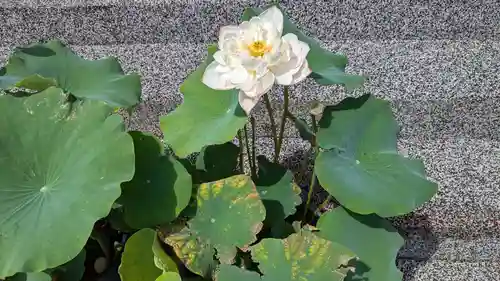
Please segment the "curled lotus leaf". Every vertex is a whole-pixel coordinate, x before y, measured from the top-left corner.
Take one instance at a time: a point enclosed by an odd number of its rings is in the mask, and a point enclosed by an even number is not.
[[[43,43],[36,43],[15,49],[4,68],[4,79],[0,74],[0,88],[7,88],[9,84],[29,88],[36,85],[33,90],[42,90],[41,85],[50,85],[50,79],[55,80],[57,87],[61,88],[78,98],[103,101],[112,106],[129,108],[139,103],[141,92],[140,78],[138,74],[131,74],[125,75],[117,59],[110,57],[98,60],[88,60],[79,56],[63,43],[57,40],[53,40]],[[34,80],[36,74],[47,79],[44,84],[40,79]],[[26,81],[27,76],[33,78]]]

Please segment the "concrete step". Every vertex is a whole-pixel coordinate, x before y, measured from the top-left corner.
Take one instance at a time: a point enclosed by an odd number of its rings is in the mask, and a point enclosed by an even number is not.
[[[399,262],[399,266],[404,272],[404,281],[487,281],[500,280],[500,262],[459,262],[436,260],[422,261],[404,260]]]
[[[423,139],[439,139],[466,138],[500,141],[500,110],[495,97],[486,98],[475,95],[468,96],[445,99],[427,99],[423,100],[403,99],[390,100],[388,96],[378,96],[390,101],[394,115],[400,126],[400,136],[405,138],[416,137]],[[257,135],[262,136],[271,136],[272,132],[267,111],[263,103],[252,113],[260,118],[257,124]],[[293,114],[307,121],[311,127],[312,122],[308,112],[308,104],[298,104],[292,103],[289,108]],[[281,122],[282,114],[282,101],[274,101],[275,106],[273,117],[277,123]],[[298,137],[298,131],[288,119],[284,136],[291,137]],[[333,103],[348,95],[339,93],[324,102]]]
[[[417,41],[413,40],[401,41],[350,41],[339,44],[331,42],[327,45],[332,49],[339,49],[348,54],[351,60],[349,72],[367,75],[369,79],[364,89],[353,93],[356,95],[367,92],[391,101],[397,118],[402,127],[402,137],[418,137],[424,139],[448,139],[456,137],[493,140],[500,140],[500,110],[495,101],[500,95],[500,91],[495,83],[500,80],[497,70],[500,66],[500,43],[490,40],[486,41],[462,40],[458,41],[440,40]],[[153,129],[156,125],[158,116],[165,114],[183,101],[177,89],[184,79],[202,61],[205,54],[205,44],[191,44],[172,43],[168,44],[151,44],[96,46],[73,46],[78,53],[86,57],[94,59],[109,55],[118,56],[127,71],[139,71],[143,77],[143,97],[145,101],[137,110],[137,120],[143,128]],[[307,103],[316,100],[326,103],[335,103],[348,96],[339,86],[321,87],[312,81],[308,81],[291,89],[291,111],[297,115],[307,117]],[[261,119],[257,132],[259,136],[270,136],[270,130],[266,110],[261,102],[253,113]],[[276,112],[275,119],[279,120],[281,113],[282,95],[278,90],[270,94]],[[294,137],[298,132],[290,125],[284,135]],[[9,47],[0,48],[0,59],[4,59],[9,51]]]
[[[500,241],[499,237],[486,237],[474,239],[459,239],[450,237],[446,238],[433,236],[428,234],[424,237],[414,233],[408,237],[405,245],[399,252],[399,259],[426,260],[432,259],[437,260],[453,262],[495,262],[500,263]]]
[[[0,44],[16,44],[22,41],[53,37],[63,38],[72,44],[115,44],[179,42],[206,42],[213,39],[220,25],[236,22],[244,7],[250,5],[266,5],[271,0],[192,0],[188,1],[170,0],[129,1],[107,0],[101,1],[65,0],[61,1],[49,0],[1,0],[0,17],[6,22],[0,26]],[[326,41],[356,39],[382,40],[387,39],[495,39],[500,33],[498,26],[500,2],[494,0],[441,2],[437,0],[427,1],[422,0],[414,1],[390,0],[386,1],[368,0],[333,1],[329,0],[281,0],[281,4],[294,20],[322,40]]]

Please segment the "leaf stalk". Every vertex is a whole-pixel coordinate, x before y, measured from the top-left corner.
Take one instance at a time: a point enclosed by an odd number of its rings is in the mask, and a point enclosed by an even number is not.
[[[242,132],[241,128],[238,132],[237,137],[238,135],[239,149],[240,147],[239,158],[239,163],[240,173],[243,174],[244,174],[243,155],[243,144]],[[246,124],[245,127],[246,129]]]
[[[283,141],[284,134],[287,117],[288,108],[289,102],[289,86],[284,86],[284,107],[281,120],[280,127],[279,135],[277,145],[276,152],[277,150],[277,156],[275,156],[275,162],[277,161],[276,159],[279,159],[279,154],[280,154]]]
[[[273,115],[273,111],[271,103],[268,95],[267,93],[264,97],[265,104],[267,109],[271,125],[272,134],[274,145],[274,162],[278,164],[279,156],[278,147],[277,130],[275,121]]]

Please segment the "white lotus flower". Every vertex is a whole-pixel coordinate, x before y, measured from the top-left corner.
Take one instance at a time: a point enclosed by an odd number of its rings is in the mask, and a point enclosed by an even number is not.
[[[273,6],[258,16],[242,23],[238,26],[226,26],[220,29],[218,50],[214,55],[214,60],[206,69],[202,79],[203,83],[216,90],[240,89],[239,103],[248,115],[262,95],[270,90],[275,82],[282,85],[291,85],[302,81],[311,73],[306,58],[310,48],[306,43],[299,40],[296,35],[290,33],[282,36],[283,26],[283,15],[277,7]]]

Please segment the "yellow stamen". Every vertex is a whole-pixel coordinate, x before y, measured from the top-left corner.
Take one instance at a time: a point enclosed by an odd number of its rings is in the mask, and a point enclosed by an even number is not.
[[[256,57],[261,57],[266,53],[270,51],[271,51],[272,47],[271,46],[266,44],[266,42],[261,40],[262,41],[256,41],[252,43],[247,46],[251,56]]]

